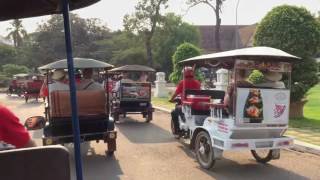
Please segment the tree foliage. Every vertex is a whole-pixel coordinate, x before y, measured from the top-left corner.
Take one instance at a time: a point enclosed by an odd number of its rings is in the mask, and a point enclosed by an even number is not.
[[[200,55],[200,49],[194,45],[190,43],[184,43],[180,45],[179,45],[172,58],[172,60],[174,67],[173,72],[171,73],[169,78],[171,82],[175,83],[176,85],[182,78],[182,69],[183,67],[179,64],[178,63],[183,60],[196,56]]]
[[[317,53],[320,47],[320,23],[316,21],[315,17],[310,14],[305,8],[293,6],[283,5],[284,6],[279,6],[271,10],[262,20],[258,27],[254,37],[254,46],[268,46],[280,49],[302,58],[299,62],[294,64],[292,75],[292,83],[291,99],[294,101],[299,101],[311,87],[315,85],[318,81],[316,74],[316,65],[314,59],[311,58]]]
[[[183,21],[181,16],[178,16],[173,13],[168,13],[163,17],[163,21],[161,22],[159,27],[158,27],[154,37],[154,52],[156,65],[155,66],[158,70],[162,71],[168,74],[172,71],[173,67],[172,62],[172,57],[175,51],[179,45],[185,42],[188,42],[192,44],[198,45],[200,40],[200,34],[197,28]]]
[[[23,38],[24,38],[27,36],[27,32],[24,28],[22,24],[22,20],[16,19],[9,23],[13,27],[10,27],[6,30],[10,32],[9,33],[7,36],[8,38],[12,39],[14,43],[14,47],[21,47],[21,46],[23,42]]]
[[[8,45],[0,45],[0,57],[1,61],[0,62],[0,66],[5,65],[3,64],[15,63],[16,61],[17,52],[16,52],[15,48],[12,47]]]
[[[39,63],[43,64],[51,62],[55,60],[64,58],[66,57],[65,44],[64,34],[63,19],[61,15],[52,15],[50,19],[46,22],[38,26],[37,32],[33,33],[31,41],[32,51],[34,52],[33,57],[36,58]],[[105,26],[101,25],[100,20],[96,19],[84,19],[75,14],[70,14],[70,18],[72,38],[73,53],[74,57],[90,57],[94,58],[95,54],[90,54],[96,51],[98,47],[95,42],[103,39],[109,38],[110,34],[109,29]]]
[[[26,67],[27,66],[12,64],[6,64],[2,66],[2,68],[3,74],[7,76],[7,77],[11,77],[16,74],[23,73],[27,73],[31,71]]]
[[[168,0],[140,0],[136,6],[135,7],[135,13],[131,15],[126,14],[123,20],[124,26],[126,30],[132,32],[136,32],[144,37],[144,41],[148,63],[151,67],[153,65],[153,61],[152,46],[151,42],[157,26],[161,20],[162,17],[160,13],[162,7],[163,8],[167,8],[167,4]]]
[[[214,11],[216,19],[215,36],[214,34],[215,39],[216,47],[219,52],[221,50],[220,39],[220,30],[221,20],[220,16],[222,5],[225,0],[187,0],[187,4],[191,7],[189,8],[196,6],[200,4],[204,4],[208,6]]]

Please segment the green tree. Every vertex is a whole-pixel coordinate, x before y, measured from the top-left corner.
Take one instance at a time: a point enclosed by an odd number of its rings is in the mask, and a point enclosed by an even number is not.
[[[178,16],[173,13],[169,13],[164,16],[162,21],[157,29],[153,39],[154,49],[154,55],[156,64],[155,66],[157,69],[162,71],[169,75],[172,71],[173,67],[172,61],[172,57],[177,47],[184,42],[188,42],[192,44],[199,45],[200,34],[197,28],[187,23],[182,21],[182,17]]]
[[[200,4],[204,4],[210,7],[214,12],[216,19],[215,36],[214,34],[215,39],[216,47],[219,52],[221,50],[220,39],[220,30],[221,20],[220,16],[222,5],[225,0],[187,0],[187,4],[191,7],[189,8],[196,6]]]
[[[128,64],[147,64],[146,57],[144,50],[143,41],[139,36],[134,34],[127,31],[118,31],[111,34],[111,38],[105,39],[97,42],[98,47],[99,47],[97,52],[96,50],[96,56],[102,59],[110,60],[109,62],[113,64],[118,66]]]
[[[52,15],[50,19],[46,22],[38,26],[37,32],[33,33],[30,41],[33,54],[33,58],[36,58],[37,65],[48,63],[58,59],[66,58],[65,51],[65,44],[64,36],[63,19],[61,15]],[[70,18],[72,35],[72,41],[74,56],[77,57],[84,57],[95,58],[98,47],[96,42],[106,38],[110,38],[110,30],[105,26],[101,25],[101,22],[97,19],[84,19],[75,14],[70,14]]]
[[[176,84],[182,79],[182,69],[183,67],[179,64],[178,63],[183,60],[200,55],[200,49],[192,44],[190,43],[184,43],[177,47],[177,49],[172,57],[172,61],[174,66],[173,72],[170,74],[169,79],[172,82]]]
[[[168,0],[140,0],[136,6],[135,7],[136,12],[134,14],[130,15],[126,14],[123,20],[125,29],[128,31],[137,33],[143,35],[144,39],[144,42],[146,50],[146,55],[148,62],[149,66],[153,66],[153,57],[152,46],[151,42],[157,26],[161,20],[162,18],[161,14],[160,13],[161,8],[167,8],[167,4]]]
[[[17,51],[16,50],[14,47],[7,45],[0,45],[0,67],[5,64],[14,63],[16,62]]]
[[[7,77],[11,77],[15,74],[23,73],[27,73],[31,71],[26,67],[27,66],[12,64],[6,64],[2,66],[2,68],[3,74],[7,76]]]
[[[14,47],[19,47],[21,46],[23,42],[23,38],[27,36],[27,32],[24,28],[22,24],[22,20],[16,19],[10,23],[12,27],[10,27],[6,30],[10,32],[9,33],[7,36],[8,38],[12,39],[14,43]]]
[[[320,24],[305,8],[293,6],[283,5],[272,9],[263,19],[257,28],[254,38],[254,46],[267,46],[277,48],[302,58],[299,62],[294,64],[292,72],[292,84],[291,97],[292,101],[300,101],[308,90],[318,82],[316,74],[316,65],[314,59],[311,58],[318,52],[320,45]]]

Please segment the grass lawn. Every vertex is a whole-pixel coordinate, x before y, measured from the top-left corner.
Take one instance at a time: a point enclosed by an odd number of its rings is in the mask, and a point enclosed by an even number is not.
[[[308,102],[305,104],[304,109],[304,118],[296,119],[291,119],[290,122],[290,127],[301,128],[309,128],[316,129],[320,130],[320,84],[317,85],[308,91],[307,96]]]
[[[169,101],[169,97],[167,98],[162,98],[152,97],[152,104],[155,106],[157,106],[169,109],[171,110],[174,109],[175,105],[174,103],[170,103]]]

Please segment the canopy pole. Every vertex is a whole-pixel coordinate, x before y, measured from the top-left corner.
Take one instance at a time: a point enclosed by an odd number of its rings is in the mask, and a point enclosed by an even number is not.
[[[70,93],[70,97],[72,112],[72,123],[73,127],[74,143],[74,150],[75,158],[76,172],[77,180],[82,180],[83,178],[82,169],[82,165],[80,149],[80,131],[78,117],[77,107],[76,90],[75,82],[74,69],[71,40],[70,26],[69,19],[69,0],[60,0],[62,1],[63,9],[62,7],[64,21],[65,39],[67,58],[68,69],[69,79]]]

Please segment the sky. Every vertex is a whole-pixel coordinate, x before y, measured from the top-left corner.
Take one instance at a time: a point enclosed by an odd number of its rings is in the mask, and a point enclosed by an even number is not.
[[[239,0],[237,12],[237,25],[247,25],[257,23],[274,7],[285,4],[305,7],[307,9],[313,14],[317,14],[320,10],[320,0],[247,0]],[[103,24],[112,30],[122,29],[122,19],[125,14],[130,14],[134,12],[134,7],[138,0],[101,0],[100,2],[82,9],[73,11],[83,18],[100,18]],[[194,25],[215,25],[215,16],[213,11],[207,5],[198,5],[188,10],[186,3],[185,5],[186,0],[169,0],[169,8],[163,11],[163,13],[168,12],[175,12],[175,13],[183,16],[183,20]],[[236,5],[238,0],[226,0],[223,4],[221,17],[223,25],[232,25],[236,24]],[[47,20],[50,16],[44,16],[40,17],[23,19],[23,24],[28,33],[35,31],[38,25]],[[8,21],[0,22],[0,35],[5,36],[8,34],[7,29],[10,26]]]

